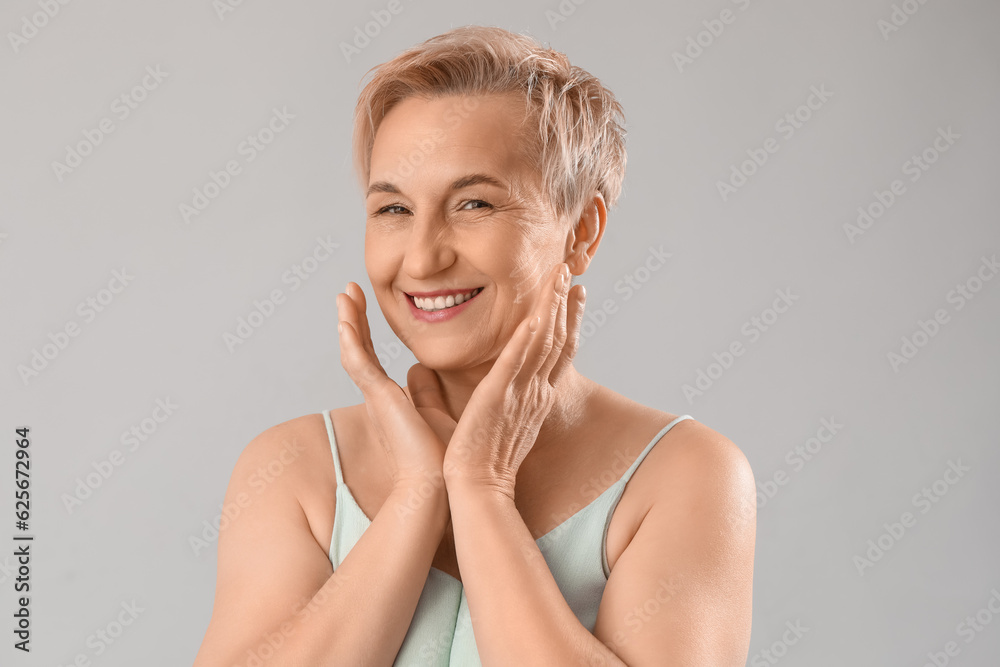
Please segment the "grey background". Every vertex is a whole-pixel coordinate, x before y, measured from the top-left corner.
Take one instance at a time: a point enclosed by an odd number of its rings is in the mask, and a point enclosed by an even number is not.
[[[403,10],[349,62],[339,47],[388,3],[245,2],[220,17],[212,2],[71,2],[16,51],[8,36],[41,10],[36,1],[12,0],[0,8],[0,91],[0,320],[3,324],[2,407],[4,543],[12,545],[14,427],[32,428],[33,640],[30,658],[12,650],[13,557],[0,557],[2,664],[67,665],[80,653],[101,665],[190,665],[210,617],[215,580],[215,542],[195,554],[188,540],[218,515],[229,476],[242,447],[267,427],[295,417],[361,401],[338,359],[335,296],[352,279],[371,294],[363,262],[363,208],[350,166],[351,113],[364,72],[402,49],[460,24],[485,23],[534,35],[602,79],[622,100],[627,114],[629,159],[625,190],[591,270],[584,277],[590,310],[611,299],[618,310],[590,332],[577,358],[580,372],[644,404],[692,416],[732,439],[751,461],[759,489],[751,665],[921,665],[952,640],[960,650],[950,664],[995,665],[1000,654],[1000,618],[971,635],[959,633],[959,623],[983,609],[1000,584],[996,429],[1000,279],[989,280],[960,311],[947,295],[1000,249],[996,209],[999,4],[980,0],[902,4],[918,9],[899,30],[884,35],[878,22],[891,20],[894,2],[584,2],[579,5],[555,2],[476,3],[402,0]],[[243,171],[188,224],[178,209],[232,158]],[[716,184],[771,136],[781,148],[724,202]],[[61,183],[51,167],[106,116],[116,127]],[[275,288],[287,299],[232,353],[222,338]],[[844,228],[896,178],[907,188],[879,220],[851,243]],[[940,308],[950,317],[912,360],[893,369],[887,357]],[[236,147],[267,123],[275,106],[296,116],[252,163]],[[87,640],[133,599],[144,611],[100,657]],[[125,460],[83,503],[68,511],[63,499],[117,448]],[[18,369],[71,321],[81,329],[38,375],[23,381]],[[152,415],[158,398],[179,406],[134,452],[122,446],[119,434]],[[703,394],[688,401],[683,390],[736,340],[746,348]],[[319,236],[340,246],[296,291],[281,275],[311,254]],[[673,57],[727,8],[734,20],[681,72]],[[961,135],[915,183],[902,165],[932,145],[939,127]],[[111,103],[140,82],[148,65],[168,75],[123,121]],[[833,94],[792,137],[785,139],[775,124],[808,100],[813,85]],[[135,278],[91,322],[76,311],[123,268]],[[908,510],[916,520],[878,561],[859,573],[859,558]],[[781,288],[799,297],[755,342],[742,327],[768,308]],[[913,497],[942,478],[951,460],[970,469],[924,514]],[[844,426],[801,468],[788,457],[818,432],[825,417]],[[644,275],[650,245],[672,254],[665,267]],[[413,359],[405,349],[386,369],[401,384]],[[388,347],[395,339],[376,309],[372,338]],[[614,286],[628,274],[647,280],[628,297]],[[809,630],[799,640],[784,631],[797,622]]]

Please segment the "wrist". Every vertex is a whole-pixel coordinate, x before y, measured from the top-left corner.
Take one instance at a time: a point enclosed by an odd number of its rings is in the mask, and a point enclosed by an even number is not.
[[[427,517],[440,524],[443,529],[449,518],[449,505],[447,491],[443,480],[440,476],[436,477],[424,477],[406,478],[395,481],[387,501],[395,505],[394,513],[401,518],[407,519],[415,517]]]
[[[425,494],[430,493],[430,489],[439,490],[444,490],[444,476],[442,471],[439,467],[438,469],[422,469],[402,471],[397,471],[392,477],[391,486],[393,490],[401,489],[406,490],[418,490],[423,489]]]
[[[515,486],[513,480],[505,480],[490,476],[482,475],[452,473],[454,474],[444,476],[449,503],[453,501],[458,497],[467,497],[472,496],[514,502],[515,494]]]
[[[514,496],[516,471],[498,470],[496,466],[483,465],[471,458],[469,449],[453,443],[449,443],[449,452],[442,467],[442,477],[449,495],[453,492],[493,495],[501,495],[513,500]]]

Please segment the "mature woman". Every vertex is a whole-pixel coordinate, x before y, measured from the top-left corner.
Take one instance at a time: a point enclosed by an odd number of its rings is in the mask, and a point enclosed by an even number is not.
[[[690,418],[643,406],[588,379],[574,368],[586,291],[570,279],[585,274],[603,238],[608,213],[620,194],[626,161],[621,107],[599,80],[528,38],[494,28],[464,27],[428,40],[379,67],[359,98],[355,120],[355,164],[364,189],[366,212],[365,262],[375,299],[389,326],[417,358],[402,389],[383,371],[369,336],[367,297],[354,281],[337,298],[342,364],[364,395],[364,403],[297,418],[266,430],[248,445],[236,465],[226,496],[243,508],[220,537],[217,590],[213,614],[196,665],[266,665],[744,665],[749,645],[755,529],[754,480],[746,459],[732,441]],[[280,475],[259,475],[275,460],[283,462]]]

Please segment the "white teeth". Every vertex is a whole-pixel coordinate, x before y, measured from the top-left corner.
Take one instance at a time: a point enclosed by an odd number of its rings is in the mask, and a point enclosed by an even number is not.
[[[468,293],[455,295],[450,295],[446,297],[439,296],[432,298],[413,297],[414,303],[419,309],[429,312],[432,312],[452,307],[463,303],[482,291],[482,288],[478,288]]]

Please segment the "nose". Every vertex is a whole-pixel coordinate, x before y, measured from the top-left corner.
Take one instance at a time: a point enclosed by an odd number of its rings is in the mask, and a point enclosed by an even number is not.
[[[433,276],[454,263],[456,258],[452,234],[446,221],[434,214],[423,214],[417,213],[414,217],[405,251],[403,270],[410,276],[416,279],[421,279]]]

